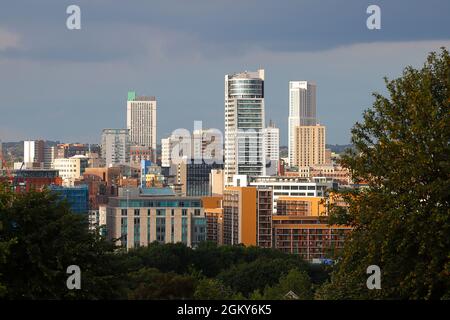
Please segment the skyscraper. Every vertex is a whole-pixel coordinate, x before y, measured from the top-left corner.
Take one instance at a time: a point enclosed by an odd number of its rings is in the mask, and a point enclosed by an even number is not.
[[[325,126],[318,125],[312,126],[300,126],[296,127],[296,135],[295,139],[296,147],[296,153],[294,159],[294,163],[290,165],[301,167],[316,165],[321,165],[326,163],[325,158],[325,137],[326,131]]]
[[[130,142],[135,145],[151,147],[153,151],[156,151],[156,107],[157,105],[155,96],[136,96],[136,92],[128,92],[127,109],[127,129],[129,129],[130,135]]]
[[[225,179],[224,184],[229,186],[232,182],[232,175],[237,174],[255,176],[265,175],[263,131],[265,124],[264,115],[264,70],[260,69],[255,72],[250,72],[246,71],[225,76]]]
[[[28,168],[39,167],[43,169],[48,169],[52,168],[53,162],[56,157],[56,148],[53,146],[49,146],[48,143],[42,140],[29,140],[24,142],[24,168]]]
[[[296,151],[295,138],[296,133],[295,132],[297,126],[313,126],[317,124],[316,113],[316,84],[309,81],[289,81],[289,118],[288,131],[289,139],[288,143],[289,159],[290,165],[294,165],[294,159]]]
[[[114,166],[121,164],[128,164],[130,160],[130,152],[129,129],[104,129],[102,133],[102,157],[104,160],[107,167]]]
[[[271,120],[269,126],[264,129],[264,145],[266,164],[266,175],[275,175],[278,173],[279,155],[279,128],[275,127]]]
[[[44,151],[45,145],[44,141],[40,140],[32,140],[28,141],[24,141],[24,159],[23,161],[25,164],[30,163],[43,163],[44,161]]]

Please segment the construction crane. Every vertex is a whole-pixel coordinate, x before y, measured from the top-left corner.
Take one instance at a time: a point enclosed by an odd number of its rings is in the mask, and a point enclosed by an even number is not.
[[[16,171],[16,173],[14,176],[13,174],[7,164],[7,163],[2,154],[0,154],[0,162],[1,160],[3,170],[2,171],[2,176],[6,177],[7,181],[9,181],[11,184],[12,189],[15,191],[15,189],[18,183],[18,178],[19,174],[22,170],[25,164],[25,162],[22,162],[20,169]]]
[[[11,183],[13,180],[13,176],[11,171],[8,167],[7,163],[2,154],[0,152],[0,160],[2,165],[2,169],[0,173],[0,178],[3,177],[5,177],[7,182]]]
[[[7,163],[2,154],[0,152],[0,160],[2,164],[2,168],[3,170],[2,169],[3,176],[6,171],[6,175],[9,179],[10,178],[12,177],[11,170],[8,168]]]
[[[22,162],[19,170],[16,170],[16,173],[13,180],[13,185],[12,185],[14,192],[16,188],[18,183],[17,183],[18,181],[19,173],[21,173],[24,165],[25,165],[25,162]]]

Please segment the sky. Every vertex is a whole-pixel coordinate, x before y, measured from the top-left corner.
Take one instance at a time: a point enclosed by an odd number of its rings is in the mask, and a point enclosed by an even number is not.
[[[383,77],[393,78],[400,77],[405,66],[421,67],[430,51],[437,51],[441,47],[450,48],[450,1],[446,0],[269,0],[217,0],[109,1],[103,0],[67,1],[63,0],[15,1],[0,0],[0,141],[15,141],[30,139],[43,139],[73,142],[99,143],[102,128],[126,128],[126,107],[127,91],[134,90],[140,95],[157,96],[157,112],[158,140],[167,136],[178,127],[193,130],[194,121],[201,120],[204,128],[224,128],[224,75],[240,71],[265,68],[265,101],[266,123],[272,120],[280,129],[282,146],[287,144],[288,84],[289,80],[308,80],[317,82],[317,112],[320,123],[327,127],[327,144],[345,144],[350,142],[350,131],[354,123],[361,120],[363,111],[372,105],[374,92],[386,93]],[[68,30],[66,8],[73,3],[81,8],[81,30]],[[381,8],[381,30],[369,30],[365,24],[369,15],[366,10],[373,3]]]

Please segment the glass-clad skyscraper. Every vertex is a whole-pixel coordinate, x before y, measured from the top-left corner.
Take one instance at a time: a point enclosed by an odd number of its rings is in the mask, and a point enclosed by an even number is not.
[[[264,70],[260,69],[255,72],[250,72],[246,71],[225,76],[225,163],[224,167],[225,173],[225,185],[231,185],[233,174],[240,174],[252,176],[256,176],[265,175],[263,136],[263,130],[265,125],[264,114]]]

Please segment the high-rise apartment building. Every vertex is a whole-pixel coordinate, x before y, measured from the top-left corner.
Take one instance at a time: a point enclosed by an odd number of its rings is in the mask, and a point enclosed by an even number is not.
[[[273,247],[285,253],[297,254],[307,261],[311,261],[320,260],[332,257],[333,253],[342,249],[346,238],[352,228],[346,225],[333,225],[328,223],[328,215],[325,203],[325,198],[319,197],[280,197],[278,200],[278,206],[277,213],[272,216],[273,240]]]
[[[317,124],[316,111],[316,84],[309,81],[289,81],[289,108],[288,131],[289,139],[288,144],[289,160],[291,167],[293,164],[296,152],[295,137],[295,128],[298,126],[313,126]]]
[[[223,208],[223,244],[230,245],[243,244],[247,246],[258,246],[270,248],[272,241],[272,226],[271,222],[272,210],[272,191],[269,189],[260,189],[253,187],[225,187],[222,204]]]
[[[40,163],[44,162],[44,154],[45,142],[41,140],[32,140],[28,141],[24,141],[24,158],[23,162],[26,163]]]
[[[24,158],[23,162],[24,164],[23,168],[32,168],[51,169],[53,165],[53,162],[56,157],[56,148],[53,146],[49,146],[45,141],[41,140],[29,140],[24,142]]]
[[[278,175],[279,159],[279,128],[276,128],[271,121],[268,127],[264,128],[264,148],[266,163],[266,175]]]
[[[104,160],[107,167],[115,166],[122,164],[128,164],[130,160],[130,152],[129,129],[104,129],[102,133],[102,157]]]
[[[232,176],[236,174],[255,176],[265,175],[263,130],[265,125],[264,100],[264,70],[260,69],[255,72],[250,72],[246,71],[225,76],[225,169],[225,184],[229,186],[232,182]]]
[[[296,152],[293,159],[293,163],[291,163],[291,166],[303,167],[307,166],[318,165],[322,165],[326,163],[325,150],[325,139],[326,131],[325,126],[317,125],[313,126],[299,126],[295,128],[295,148]]]
[[[156,152],[156,110],[157,104],[155,96],[136,96],[136,92],[128,92],[127,109],[127,129],[129,130],[130,138],[130,142],[135,145],[151,147]]]

